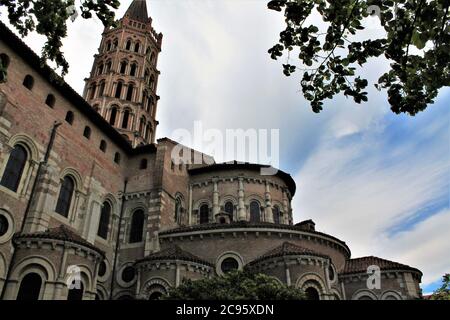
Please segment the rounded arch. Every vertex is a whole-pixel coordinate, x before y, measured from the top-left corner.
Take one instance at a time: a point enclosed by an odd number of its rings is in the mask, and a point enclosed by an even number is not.
[[[116,210],[118,206],[118,201],[116,197],[111,193],[108,193],[104,195],[102,199],[102,203],[107,202],[109,202],[112,208],[111,212],[114,216]]]
[[[402,300],[402,299],[401,295],[397,292],[393,290],[387,290],[382,293],[381,296],[380,300]]]
[[[334,300],[342,300],[342,297],[339,291],[338,290],[333,288],[333,289],[330,290],[330,292],[332,295]]]
[[[327,293],[325,283],[321,276],[316,273],[312,272],[301,275],[297,280],[296,283],[296,287],[304,291],[309,287],[315,287],[320,295],[325,294]]]
[[[169,281],[162,277],[153,277],[146,281],[142,286],[140,292],[139,297],[146,300],[149,300],[152,294],[156,292],[158,292],[162,294],[167,294],[167,293],[171,286]],[[160,291],[165,291],[163,292]]]
[[[355,292],[352,297],[351,300],[378,300],[377,296],[371,291],[366,289],[362,289]]]
[[[245,205],[249,206],[252,201],[256,201],[259,202],[260,206],[263,206],[265,202],[265,201],[262,196],[261,196],[257,194],[251,194],[247,196],[246,197],[244,201]]]
[[[7,230],[3,233],[5,234],[0,234],[0,244],[6,243],[7,242],[11,239],[15,232],[16,228],[15,221],[13,215],[7,210],[3,208],[0,208],[0,216],[6,219],[7,226]],[[0,271],[5,270],[6,266],[6,264],[3,268],[0,268]],[[1,251],[0,253],[0,259],[1,257]],[[1,267],[1,263],[0,262],[0,267]],[[1,278],[1,274],[0,272],[0,276]]]
[[[81,191],[80,190],[82,189],[83,185],[83,179],[81,175],[76,169],[70,167],[66,167],[68,168],[63,169],[60,174],[60,180],[62,181],[66,176],[70,176],[73,180],[75,184],[75,190]]]
[[[39,152],[37,146],[37,145],[32,137],[25,134],[17,134],[13,136],[12,136],[8,142],[8,144],[11,148],[15,148],[13,147],[18,144],[24,147],[28,153],[29,157],[34,161],[38,162],[39,160]]]
[[[96,289],[96,300],[108,300],[109,296],[107,290],[101,284],[97,284]]]
[[[206,198],[202,198],[202,199],[196,201],[193,207],[194,210],[199,210],[201,206],[205,204],[209,206],[210,208],[212,207],[212,203],[211,200],[210,200]]]
[[[129,290],[124,290],[126,291],[121,291],[115,295],[113,299],[116,300],[134,300],[135,298],[135,293],[133,291]]]
[[[7,270],[7,265],[6,260],[2,252],[0,252],[0,277],[1,279],[5,279],[6,278]]]
[[[13,279],[19,281],[28,273],[35,272],[42,276],[43,281],[56,281],[56,269],[49,259],[42,256],[29,256],[19,261],[16,265],[12,271],[10,279]]]
[[[218,275],[222,275],[225,273],[222,269],[222,264],[225,260],[230,259],[234,259],[237,263],[237,270],[241,270],[244,268],[245,262],[243,258],[238,252],[234,251],[226,251],[219,255],[217,259],[216,260],[216,272]]]

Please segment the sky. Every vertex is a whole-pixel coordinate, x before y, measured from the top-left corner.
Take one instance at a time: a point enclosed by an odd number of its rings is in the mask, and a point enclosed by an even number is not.
[[[441,276],[450,272],[450,107],[450,88],[442,89],[435,103],[414,117],[392,114],[385,93],[369,89],[369,103],[359,105],[341,95],[326,102],[323,113],[315,114],[301,94],[298,74],[288,78],[283,75],[281,65],[286,62],[286,57],[278,61],[271,60],[267,50],[277,42],[279,33],[284,27],[283,14],[266,9],[267,0],[147,0],[155,30],[164,34],[162,52],[159,58],[158,68],[161,72],[158,89],[159,101],[157,118],[160,122],[156,137],[174,137],[175,130],[182,128],[193,131],[194,121],[200,121],[205,129],[276,129],[280,130],[280,168],[292,175],[297,184],[297,192],[293,200],[295,222],[310,219],[315,220],[317,230],[333,235],[345,241],[352,250],[352,257],[373,255],[417,267],[423,272],[422,287],[424,293],[432,292],[440,283]],[[64,51],[71,67],[65,80],[81,94],[101,38],[102,26],[98,19],[84,20],[80,18],[69,24],[68,36],[64,41]],[[374,60],[359,71],[373,83],[389,65],[384,60]],[[33,34],[23,40],[39,54],[43,41],[42,37]],[[123,0],[117,15],[122,16],[131,0]],[[368,28],[364,36],[374,37],[380,30]],[[320,24],[316,16],[312,22]]]

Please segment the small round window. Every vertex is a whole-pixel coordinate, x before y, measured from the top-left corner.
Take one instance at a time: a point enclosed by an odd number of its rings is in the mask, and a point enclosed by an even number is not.
[[[9,222],[7,218],[3,215],[0,215],[0,237],[5,235],[8,231],[9,227]]]
[[[122,280],[126,283],[128,283],[134,280],[135,276],[135,271],[134,267],[130,266],[129,266],[125,268],[122,273]]]
[[[237,260],[233,258],[229,257],[225,259],[224,259],[221,264],[221,269],[223,273],[225,273],[239,269],[239,264]]]

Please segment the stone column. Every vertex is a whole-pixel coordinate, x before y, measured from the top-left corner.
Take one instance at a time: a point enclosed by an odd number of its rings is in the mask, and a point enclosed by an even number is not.
[[[218,182],[217,179],[213,179],[213,212],[212,210],[213,216],[213,220],[215,220],[216,216],[216,215],[220,213],[219,198],[218,186]]]
[[[270,190],[270,186],[268,181],[266,181],[265,184],[265,203],[265,218],[264,220],[265,222],[274,223],[272,208],[271,195]]]
[[[193,190],[192,185],[189,185],[189,202],[188,207],[189,205],[188,212],[188,224],[191,225],[193,224],[192,213],[192,203],[193,201],[192,196],[192,192]]]
[[[243,178],[238,178],[239,187],[238,194],[238,220],[241,221],[245,221],[247,220],[245,207],[244,198],[244,193]]]

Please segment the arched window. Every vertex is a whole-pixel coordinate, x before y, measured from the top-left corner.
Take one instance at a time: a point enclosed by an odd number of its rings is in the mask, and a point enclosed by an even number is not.
[[[42,278],[36,273],[29,273],[22,279],[16,300],[21,301],[30,301],[39,300],[42,284]]]
[[[140,120],[139,127],[139,133],[142,137],[144,133],[145,122],[145,118],[141,118]]]
[[[105,140],[101,140],[99,148],[102,152],[106,152],[107,146],[107,144]]]
[[[114,126],[116,122],[117,114],[118,111],[116,107],[114,107],[111,109],[110,118],[110,122],[109,120],[110,125]]]
[[[1,54],[0,55],[0,65],[2,66],[3,72],[0,73],[0,81],[5,81],[6,79],[7,71],[6,71],[9,66],[10,62],[9,56],[3,53]]]
[[[115,153],[114,160],[115,163],[120,164],[121,157],[119,153]]]
[[[318,292],[315,288],[311,287],[310,287],[306,289],[305,292],[308,301],[309,300],[320,300],[320,297]]]
[[[221,271],[224,273],[226,273],[240,269],[239,268],[239,264],[237,260],[231,257],[228,257],[223,260],[221,264]]]
[[[148,163],[147,159],[142,159],[140,163],[140,169],[143,170],[147,169],[148,165]]]
[[[138,210],[133,213],[131,221],[130,235],[129,240],[130,243],[137,243],[142,242],[143,238],[143,234],[145,217],[143,210]]]
[[[58,199],[55,211],[65,217],[68,217],[74,190],[75,186],[74,182],[72,178],[68,176],[66,176],[63,180],[60,190]]]
[[[113,48],[111,49],[116,49],[118,46],[118,41],[116,38],[113,43]]]
[[[126,74],[126,70],[128,65],[127,61],[122,61],[120,65],[120,73],[122,74]]]
[[[132,101],[133,94],[134,88],[133,84],[129,84],[128,86],[126,98],[127,101]]]
[[[136,43],[134,48],[134,52],[137,53],[139,53],[140,48],[140,44],[138,43]]]
[[[152,90],[154,90],[155,83],[155,79],[153,75],[151,75],[149,85]]]
[[[90,139],[91,135],[91,128],[88,126],[86,126],[84,130],[83,135],[85,138]]]
[[[127,110],[125,110],[123,116],[122,125],[121,127],[125,129],[128,128],[129,116],[130,116],[130,112],[127,108]]]
[[[134,62],[131,66],[130,71],[130,76],[136,76],[137,70],[137,66]]]
[[[53,94],[48,94],[48,95],[45,102],[47,106],[48,106],[52,108],[54,107],[55,103],[55,98]]]
[[[122,82],[118,82],[116,87],[115,98],[119,98],[120,100],[122,93],[123,84]]]
[[[229,201],[227,201],[224,206],[224,211],[229,214],[231,222],[233,219],[234,210],[234,206],[233,202]]]
[[[68,111],[66,114],[65,121],[71,125],[73,124],[74,118],[74,113],[72,111]]]
[[[94,99],[95,98],[96,88],[96,83],[93,83],[90,88],[90,99]]]
[[[273,220],[275,224],[280,224],[280,210],[278,206],[274,206],[272,210],[273,216]]]
[[[153,97],[151,96],[149,96],[147,101],[146,110],[147,112],[151,113],[151,107],[153,103]]]
[[[110,203],[106,201],[102,205],[100,219],[97,235],[103,239],[107,239],[111,213],[112,209]]]
[[[105,91],[105,81],[103,81],[100,83],[99,90],[99,97],[105,96],[104,95]]]
[[[180,198],[178,196],[175,200],[175,207],[174,216],[175,222],[180,223],[181,219],[182,207],[182,202]]]
[[[250,204],[250,222],[260,222],[260,204],[256,201],[252,201]]]
[[[155,61],[155,53],[153,52],[150,57],[150,61],[153,62]]]
[[[132,43],[131,40],[129,40],[126,42],[126,46],[125,49],[127,50],[131,50]]]
[[[9,158],[4,171],[0,184],[5,187],[15,192],[17,192],[26,163],[28,156],[28,154],[24,147],[20,146],[21,145],[16,145],[10,154]]]
[[[32,90],[32,89],[34,85],[34,78],[30,75],[26,75],[26,78],[25,76],[23,83],[23,87],[24,85],[27,89]]]
[[[112,65],[111,61],[108,61],[106,64],[105,73],[109,72],[111,69]]]
[[[149,123],[147,123],[147,124],[144,137],[145,140],[149,139],[150,135],[151,128],[151,124]]]
[[[111,43],[109,40],[106,45],[106,51],[110,51],[112,47],[111,44]]]
[[[84,286],[82,282],[80,282],[78,283],[79,287],[77,288],[78,287],[74,285],[73,288],[70,288],[68,294],[67,300],[72,301],[79,301],[83,300],[84,288]]]
[[[103,63],[101,64],[99,64],[97,70],[97,75],[101,75],[103,73],[104,67]]]
[[[200,208],[200,224],[204,224],[209,222],[209,208],[207,204],[203,204]]]

